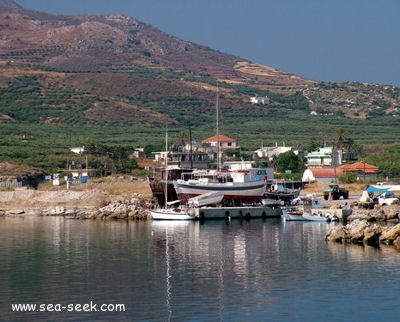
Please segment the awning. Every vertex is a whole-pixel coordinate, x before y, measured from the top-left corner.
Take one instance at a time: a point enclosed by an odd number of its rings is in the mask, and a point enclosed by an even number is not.
[[[366,189],[368,193],[373,193],[375,192],[382,193],[386,192],[390,190],[390,188],[381,188],[373,186],[370,186]]]

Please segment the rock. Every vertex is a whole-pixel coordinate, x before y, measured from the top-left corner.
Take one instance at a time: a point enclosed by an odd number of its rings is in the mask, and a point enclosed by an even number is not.
[[[364,230],[364,234],[363,243],[374,246],[378,246],[379,244],[379,239],[381,235],[382,231],[382,228],[378,225],[371,225],[373,226],[366,227]]]
[[[98,217],[96,213],[91,213],[87,215],[87,218],[90,219],[97,219],[97,217]]]
[[[396,238],[393,242],[393,246],[397,248],[399,251],[400,249],[400,236]]]
[[[330,230],[326,236],[325,240],[330,241],[338,242],[342,242],[346,240],[347,234],[347,233],[344,227],[342,226],[338,227],[336,227]]]
[[[398,224],[396,225],[391,227],[387,229],[383,232],[381,237],[380,240],[382,243],[392,245],[396,239],[400,237],[400,224]]]
[[[350,222],[352,222],[358,220],[362,220],[369,221],[371,218],[371,214],[362,210],[360,211],[353,211],[353,213],[349,216],[347,217],[347,221]]]
[[[400,251],[400,224],[392,225],[379,223],[373,224],[365,220],[356,219],[345,226],[340,226],[332,228],[327,234],[325,238],[326,241],[337,242],[342,242],[362,244],[367,244],[373,246],[379,247],[380,244],[395,245]]]
[[[22,209],[11,209],[13,210],[6,211],[5,214],[7,216],[18,215],[23,214],[26,212]]]
[[[346,225],[346,227],[350,241],[354,243],[362,243],[364,238],[364,231],[369,225],[367,221],[363,220],[355,220],[350,224]]]
[[[386,216],[388,221],[400,220],[399,219],[399,211],[397,209],[393,209],[391,208],[387,211],[387,215]]]
[[[56,206],[55,208],[50,210],[50,215],[61,215],[65,213],[65,208],[62,206]]]

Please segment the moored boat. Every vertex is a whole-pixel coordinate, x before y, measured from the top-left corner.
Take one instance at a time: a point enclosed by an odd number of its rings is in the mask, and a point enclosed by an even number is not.
[[[303,217],[308,221],[312,221],[327,222],[331,219],[322,214],[314,213],[303,213]]]
[[[286,207],[283,209],[282,220],[287,221],[327,221],[330,219],[326,216],[322,215],[320,210],[322,206],[319,199],[317,195],[313,194],[310,194],[304,197],[298,197],[292,201],[291,205]],[[314,209],[319,209],[317,214]]]
[[[188,208],[162,208],[160,209],[150,210],[151,215],[154,220],[192,220],[196,219],[195,214]]]
[[[260,202],[265,192],[265,182],[262,175],[256,175],[259,173],[259,169],[255,169],[219,171],[214,170],[208,171],[203,171],[191,172],[191,179],[181,179],[174,182],[174,186],[179,200],[183,203],[185,203],[191,198],[210,192],[220,192],[224,196],[223,201],[228,204],[237,205],[244,203],[256,203]]]
[[[285,221],[312,221],[325,222],[336,221],[337,218],[336,218],[329,213],[329,212],[324,214],[319,212],[318,213],[305,211],[300,207],[288,207],[290,208],[282,209],[282,220]]]
[[[166,142],[165,147],[166,145],[165,169],[164,192],[164,202],[165,200],[164,208],[151,209],[150,212],[151,215],[154,220],[191,220],[195,219],[195,215],[189,208],[185,207],[184,208],[180,207],[176,207],[168,208],[169,205],[173,205],[179,203],[179,200],[175,200],[168,203],[168,152],[167,154],[168,148],[168,136],[166,132]]]
[[[271,200],[279,200],[285,202],[283,203],[288,203],[293,200],[299,196],[301,190],[299,189],[291,189],[286,187],[282,184],[273,184],[265,191],[262,202],[266,204],[267,203]]]
[[[306,220],[303,216],[303,210],[298,207],[289,207],[282,209],[282,215],[281,217],[283,221],[306,221]]]

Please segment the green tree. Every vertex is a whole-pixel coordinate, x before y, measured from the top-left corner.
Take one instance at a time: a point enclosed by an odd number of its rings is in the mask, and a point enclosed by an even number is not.
[[[346,134],[344,129],[340,128],[336,130],[334,134],[334,145],[337,149],[341,149],[342,148],[344,143],[346,140]]]
[[[280,172],[284,172],[287,170],[289,170],[293,172],[299,172],[302,168],[301,161],[300,163],[300,158],[293,151],[289,151],[279,155],[277,165],[277,171]]]
[[[278,157],[275,155],[273,155],[269,162],[269,166],[275,170],[276,172],[278,168]]]
[[[173,141],[172,150],[177,151],[183,151],[183,149],[189,141],[189,139],[187,133],[183,132],[180,132],[174,136]]]

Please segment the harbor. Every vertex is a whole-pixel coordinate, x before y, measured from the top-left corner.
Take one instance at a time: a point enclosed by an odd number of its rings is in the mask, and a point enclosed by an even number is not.
[[[0,277],[1,303],[0,319],[6,321],[72,320],[145,321],[295,321],[316,321],[320,316],[315,307],[315,302],[330,317],[330,321],[345,321],[351,319],[348,312],[357,312],[357,320],[371,321],[381,318],[396,320],[397,293],[396,281],[399,277],[398,265],[400,253],[389,247],[375,248],[324,242],[325,234],[335,224],[302,222],[284,223],[280,219],[240,221],[211,220],[204,223],[200,221],[142,221],[66,220],[61,217],[47,217],[29,216],[24,219],[13,217],[0,217],[2,273]],[[86,312],[60,311],[12,312],[10,303],[49,303],[50,300],[63,306],[73,303],[87,303],[90,299],[94,303],[124,304],[125,312]],[[314,290],[304,297],[304,290]]]

